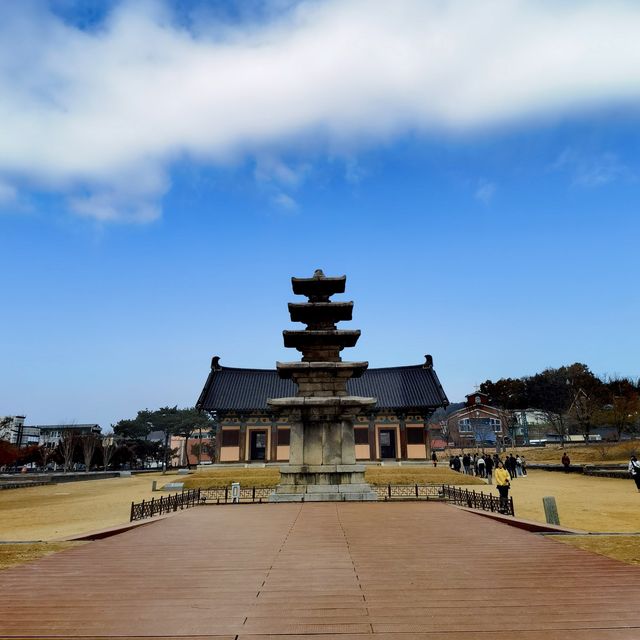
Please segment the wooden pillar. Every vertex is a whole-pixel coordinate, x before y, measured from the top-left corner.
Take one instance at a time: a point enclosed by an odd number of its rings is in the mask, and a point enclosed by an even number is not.
[[[426,450],[426,456],[429,461],[431,458],[431,442],[430,437],[428,417],[427,415],[423,415],[423,420],[424,438]]]
[[[372,411],[369,415],[368,433],[368,437],[370,453],[370,460],[377,460],[378,458],[376,449],[375,428],[375,423],[376,413]]]
[[[400,459],[405,460],[408,458],[407,447],[406,418],[406,415],[402,413],[398,415],[400,430]]]
[[[277,420],[275,414],[270,414],[271,425],[270,438],[270,450],[269,461],[277,461],[277,436],[278,432],[277,429],[278,425]]]
[[[247,446],[246,439],[247,435],[246,420],[246,416],[240,414],[239,418],[240,422],[239,441],[239,462],[246,462],[246,456]]]
[[[220,463],[221,450],[222,442],[222,423],[226,415],[221,412],[216,412],[215,431],[215,442],[213,460],[214,463]]]

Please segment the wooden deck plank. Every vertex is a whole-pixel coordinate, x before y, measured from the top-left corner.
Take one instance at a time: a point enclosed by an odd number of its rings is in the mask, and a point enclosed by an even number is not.
[[[237,638],[245,640],[300,640],[310,638],[429,640],[487,639],[512,632],[521,640],[627,640],[640,638],[640,570],[441,504],[400,503],[392,504],[309,503],[302,505],[245,505],[229,508],[199,507],[158,522],[0,572],[0,638],[166,638]]]

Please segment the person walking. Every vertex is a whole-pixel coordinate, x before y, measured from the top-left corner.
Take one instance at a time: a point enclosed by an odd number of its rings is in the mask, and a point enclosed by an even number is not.
[[[433,465],[434,468],[437,467],[437,461],[438,463],[437,455],[435,451],[433,451],[431,455],[431,458]]]
[[[637,459],[636,455],[632,455],[628,467],[630,475],[635,482],[638,492],[640,492],[640,464]]]
[[[459,472],[460,472],[462,464],[460,458],[460,456],[455,456],[453,460],[453,467],[454,471]]]
[[[486,467],[484,458],[481,454],[477,460],[477,475],[482,478],[486,478],[486,470],[485,472]]]
[[[527,474],[526,463],[526,459],[524,455],[522,456],[521,457],[521,464],[523,476],[526,476]]]
[[[570,462],[571,464],[570,458],[567,454],[565,451],[562,457],[561,461],[564,467],[565,472],[568,473],[570,470]]]
[[[509,473],[501,461],[499,461],[495,472],[496,483],[500,498],[500,502],[499,513],[508,513],[508,494],[510,486],[510,475]]]
[[[507,468],[511,476],[511,479],[514,479],[516,476],[516,460],[512,453],[509,457],[508,460],[508,464]]]
[[[522,460],[520,456],[521,455],[517,455],[515,460],[516,466],[516,475],[517,477],[521,477],[523,476],[522,467]]]
[[[464,454],[462,459],[462,463],[464,468],[464,472],[467,476],[471,474],[471,459],[469,455],[470,454]]]
[[[494,463],[493,459],[491,455],[488,455],[485,461],[486,475],[488,482],[489,485],[493,484],[492,483],[492,473],[494,465]]]

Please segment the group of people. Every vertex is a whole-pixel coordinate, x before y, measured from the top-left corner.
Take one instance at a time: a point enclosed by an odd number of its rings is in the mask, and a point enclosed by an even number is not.
[[[502,463],[504,467],[509,473],[511,478],[522,477],[527,475],[526,466],[526,461],[524,456],[510,454],[503,460],[496,454],[485,454],[477,452],[475,453],[466,453],[461,456],[460,455],[450,456],[449,465],[452,470],[466,474],[488,479],[490,485],[493,471],[498,466],[498,462]]]
[[[488,479],[488,484],[492,484],[492,478],[495,474],[496,486],[500,496],[500,512],[508,512],[508,493],[512,479],[527,476],[526,460],[524,456],[510,454],[503,459],[497,454],[485,454],[477,452],[451,456],[448,464],[453,471]]]

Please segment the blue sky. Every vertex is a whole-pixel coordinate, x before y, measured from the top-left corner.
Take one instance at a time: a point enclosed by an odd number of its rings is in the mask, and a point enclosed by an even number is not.
[[[6,132],[0,140],[0,278],[5,310],[0,321],[0,414],[26,414],[29,423],[98,422],[104,427],[145,407],[194,405],[214,354],[227,366],[268,367],[297,355],[282,348],[281,330],[290,326],[285,303],[293,300],[289,277],[311,275],[315,268],[348,276],[346,299],[355,300],[353,327],[363,330],[359,344],[344,357],[368,360],[373,367],[420,363],[429,352],[451,401],[458,401],[484,379],[531,374],[545,367],[582,361],[598,374],[640,375],[638,253],[640,49],[632,36],[640,25],[640,11],[635,4],[488,3],[483,11],[465,11],[462,3],[396,2],[339,2],[217,3],[113,3],[33,2],[2,8],[0,87],[0,111]]]

